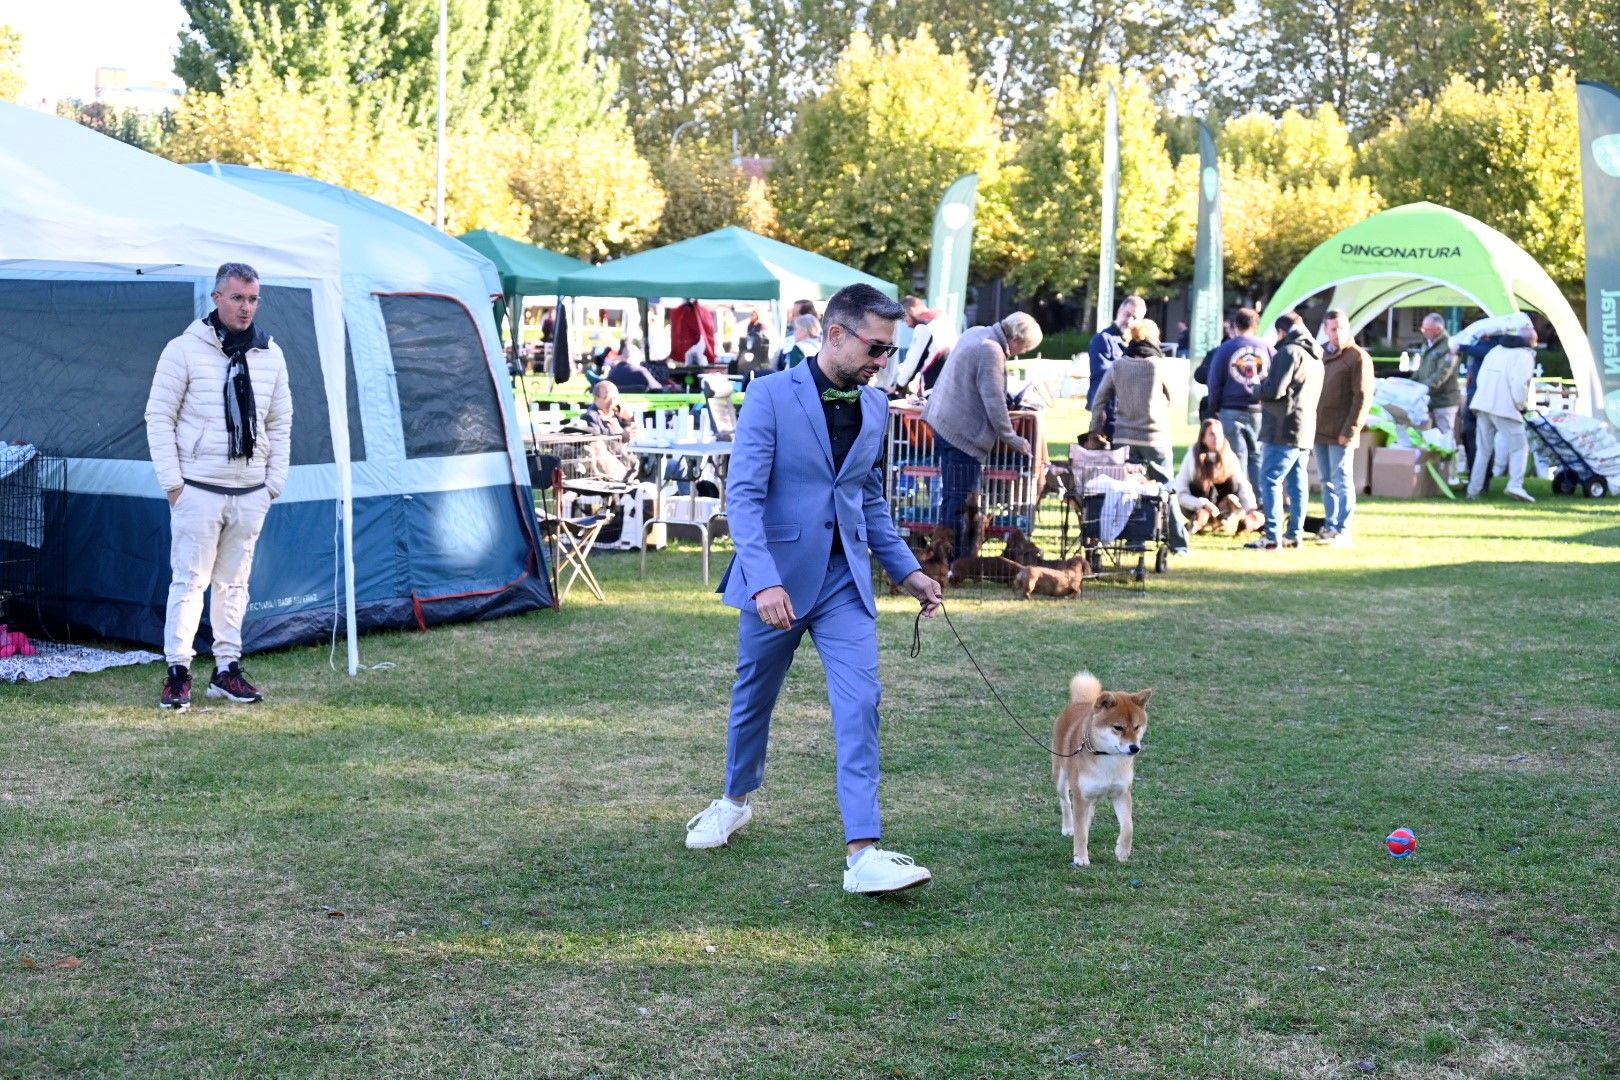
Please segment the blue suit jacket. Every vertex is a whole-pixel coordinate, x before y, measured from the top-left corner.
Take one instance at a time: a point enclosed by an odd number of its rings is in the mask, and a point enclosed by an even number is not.
[[[740,415],[727,477],[727,511],[736,554],[719,587],[728,606],[754,612],[754,594],[773,586],[785,586],[797,615],[808,616],[822,589],[831,552],[834,527],[841,531],[844,554],[870,615],[877,615],[871,584],[871,558],[873,554],[896,583],[920,568],[918,561],[894,525],[877,467],[888,423],[887,399],[879,389],[864,387],[860,398],[862,420],[859,433],[836,478],[825,415],[808,363],[753,380]]]

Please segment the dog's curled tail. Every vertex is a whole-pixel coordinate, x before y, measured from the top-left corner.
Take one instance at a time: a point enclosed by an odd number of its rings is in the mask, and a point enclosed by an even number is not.
[[[1082,671],[1073,676],[1070,682],[1070,703],[1089,703],[1095,701],[1102,692],[1100,681],[1088,671]]]

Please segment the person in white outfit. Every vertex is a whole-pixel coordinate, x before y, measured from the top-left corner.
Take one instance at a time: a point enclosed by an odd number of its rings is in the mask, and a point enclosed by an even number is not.
[[[159,705],[182,711],[191,705],[191,666],[206,590],[212,588],[210,611],[215,669],[207,695],[237,702],[258,702],[263,696],[241,670],[242,634],[254,548],[273,500],[280,495],[287,482],[292,424],[292,404],[285,359],[278,345],[254,323],[261,297],[257,271],[241,262],[220,266],[212,295],[216,308],[167,344],[160,357],[144,414],[149,448],[158,479],[171,507],[171,579],[165,625],[165,651],[169,666]]]
[[[1508,473],[1507,495],[1524,502],[1535,502],[1523,487],[1528,451],[1528,444],[1523,414],[1528,406],[1534,373],[1536,336],[1533,326],[1522,337],[1523,346],[1498,345],[1487,354],[1480,367],[1470,407],[1475,417],[1476,461],[1491,461],[1496,471]],[[1487,469],[1478,467],[1471,472],[1467,493],[1468,498],[1477,500],[1487,480]]]

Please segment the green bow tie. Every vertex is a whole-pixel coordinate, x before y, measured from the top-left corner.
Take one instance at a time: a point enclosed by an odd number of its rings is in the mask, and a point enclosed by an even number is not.
[[[829,387],[821,392],[822,401],[841,401],[853,403],[859,400],[860,394],[860,388],[858,387],[842,390],[835,388]]]

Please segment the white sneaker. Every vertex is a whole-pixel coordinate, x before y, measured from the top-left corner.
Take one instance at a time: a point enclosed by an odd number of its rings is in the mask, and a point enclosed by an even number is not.
[[[1517,487],[1511,486],[1506,488],[1504,493],[1510,497],[1526,503],[1534,503],[1536,500],[1522,487]]]
[[[914,860],[905,855],[873,847],[865,851],[854,867],[844,871],[843,886],[845,892],[868,895],[887,894],[926,884],[931,881],[931,872],[926,868],[915,864]]]
[[[726,845],[731,835],[752,819],[751,802],[738,806],[730,800],[722,797],[713,801],[706,809],[688,821],[685,844],[688,849],[708,849]]]

